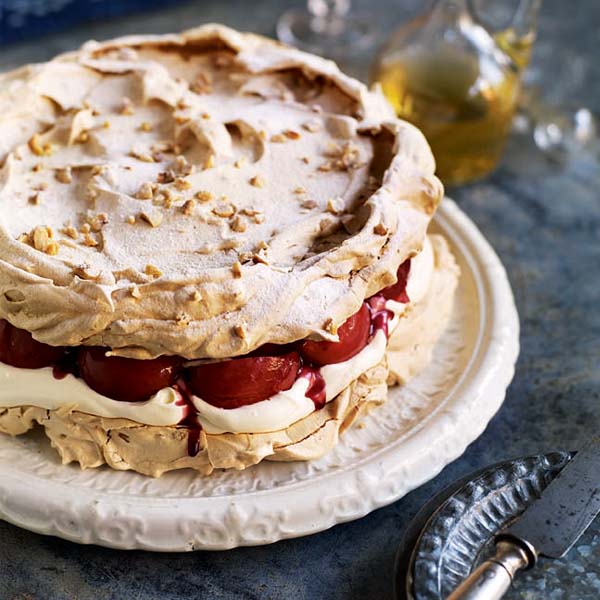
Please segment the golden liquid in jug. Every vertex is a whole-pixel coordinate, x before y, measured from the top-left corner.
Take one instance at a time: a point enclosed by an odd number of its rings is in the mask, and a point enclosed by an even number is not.
[[[528,61],[532,41],[516,43],[516,39],[508,32],[503,32],[497,36],[497,44],[513,59],[514,65],[499,64],[493,56],[472,54],[445,45],[436,51],[435,45],[410,47],[383,59],[374,74],[374,79],[380,82],[385,94],[394,107],[398,116],[411,122],[421,129],[431,145],[437,164],[437,174],[445,184],[459,184],[483,177],[495,168],[501,156],[517,102],[521,69]]]

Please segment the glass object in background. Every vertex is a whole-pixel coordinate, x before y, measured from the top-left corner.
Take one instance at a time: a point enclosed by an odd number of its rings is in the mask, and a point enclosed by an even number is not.
[[[483,177],[494,169],[500,158],[517,104],[522,72],[528,63],[535,34],[535,23],[541,0],[521,0],[516,6],[514,1],[509,17],[499,15],[498,7],[511,8],[509,0],[438,0],[430,12],[399,28],[381,50],[372,70],[372,81],[379,82],[399,116],[417,125],[425,134],[436,158],[438,175],[447,184],[459,184]]]
[[[560,52],[556,52],[556,43],[542,41],[536,48],[536,52],[523,80],[523,87],[515,129],[520,133],[531,135],[536,146],[553,163],[562,163],[570,156],[575,156],[585,149],[598,149],[598,131],[600,127],[599,115],[587,103],[590,99],[583,93],[586,88],[586,82],[593,78],[594,62],[584,55],[578,54],[571,48],[561,48]],[[548,81],[560,83],[548,86]]]
[[[293,8],[282,15],[277,24],[277,35],[281,41],[297,48],[334,59],[339,60],[349,53],[363,50],[372,43],[374,30],[372,23],[363,15],[354,14],[351,9],[351,0],[307,0],[306,8]]]

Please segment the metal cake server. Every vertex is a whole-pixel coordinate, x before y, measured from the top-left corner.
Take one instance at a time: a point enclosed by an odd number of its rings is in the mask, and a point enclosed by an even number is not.
[[[571,548],[592,522],[600,510],[600,437],[591,440],[564,468],[543,492],[542,496],[525,510],[518,520],[496,536],[496,554],[483,563],[461,584],[449,595],[448,600],[494,600],[502,598],[509,589],[515,575],[520,570],[531,568],[535,565],[538,555],[559,559]]]

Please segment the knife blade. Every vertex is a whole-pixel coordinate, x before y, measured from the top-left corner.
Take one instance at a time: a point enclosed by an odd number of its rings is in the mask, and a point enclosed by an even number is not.
[[[544,491],[541,497],[528,507],[518,520],[501,533],[498,539],[513,538],[527,544],[530,550],[535,549],[536,553],[552,558],[559,558],[565,555],[588,527],[600,511],[600,438],[594,438],[566,465]]]
[[[496,554],[483,563],[461,584],[449,595],[448,600],[499,600],[507,592],[517,571],[534,567],[539,554],[552,558],[560,558],[571,548],[600,512],[600,437],[595,437],[587,443],[561,471],[542,493],[541,497],[530,505],[515,522],[496,536]]]

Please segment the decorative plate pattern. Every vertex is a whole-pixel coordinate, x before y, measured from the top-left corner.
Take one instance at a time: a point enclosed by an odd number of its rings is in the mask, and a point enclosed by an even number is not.
[[[410,576],[407,582],[407,596],[416,600],[443,600],[463,581],[477,564],[493,551],[493,537],[510,524],[534,501],[540,497],[543,491],[573,457],[573,452],[555,452],[549,454],[517,459],[488,467],[463,485],[441,504],[429,519],[416,545],[409,570]]]
[[[340,523],[361,517],[375,509],[391,503],[436,475],[446,464],[460,456],[468,444],[478,437],[500,406],[513,373],[518,351],[518,318],[508,280],[499,259],[475,226],[451,200],[444,200],[432,227],[448,237],[462,271],[455,308],[450,326],[435,351],[431,366],[408,386],[390,390],[389,400],[344,434],[334,450],[321,459],[307,463],[263,463],[241,472],[221,471],[206,478],[189,471],[172,472],[154,480],[131,472],[117,472],[104,468],[82,472],[77,466],[62,466],[42,433],[15,438],[0,435],[0,518],[31,530],[83,543],[92,543],[115,548],[166,551],[233,548],[237,546],[264,544],[318,532]]]

